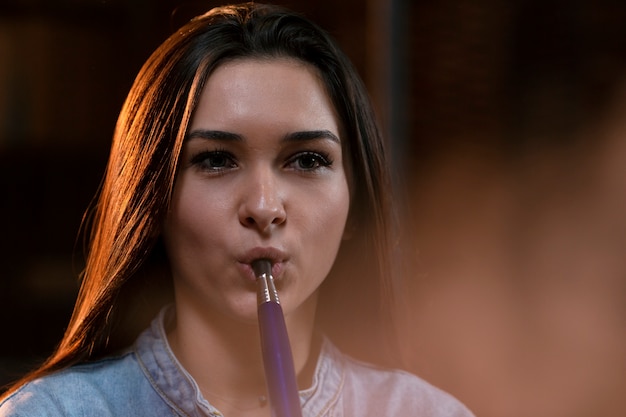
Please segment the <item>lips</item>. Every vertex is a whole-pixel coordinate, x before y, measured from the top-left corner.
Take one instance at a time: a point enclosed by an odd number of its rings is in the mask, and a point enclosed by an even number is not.
[[[253,280],[257,280],[251,265],[253,261],[260,259],[266,259],[270,261],[272,265],[272,276],[276,279],[280,279],[281,274],[288,259],[288,255],[283,251],[273,247],[256,247],[246,252],[243,256],[239,258],[239,262],[245,271],[246,275]]]

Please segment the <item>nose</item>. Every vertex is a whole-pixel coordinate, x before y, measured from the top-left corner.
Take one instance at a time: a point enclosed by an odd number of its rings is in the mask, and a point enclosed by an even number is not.
[[[241,204],[239,208],[239,221],[244,227],[251,228],[255,228],[261,233],[266,234],[271,232],[273,228],[282,224],[286,221],[286,213],[283,198],[278,182],[271,173],[257,173],[250,176],[248,186],[243,188],[242,195]]]

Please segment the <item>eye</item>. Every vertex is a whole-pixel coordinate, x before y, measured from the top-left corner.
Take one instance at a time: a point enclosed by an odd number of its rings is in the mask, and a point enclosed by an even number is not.
[[[329,156],[325,153],[317,152],[305,151],[292,156],[288,161],[286,165],[300,171],[314,171],[318,169],[331,166],[333,162]]]
[[[220,172],[237,167],[234,156],[228,152],[216,150],[217,151],[206,151],[198,153],[191,159],[191,163],[203,170],[211,172]]]

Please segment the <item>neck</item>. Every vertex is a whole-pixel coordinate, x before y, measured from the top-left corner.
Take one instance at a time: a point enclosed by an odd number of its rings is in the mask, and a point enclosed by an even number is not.
[[[240,415],[247,410],[260,409],[266,396],[265,377],[261,352],[259,332],[257,323],[244,322],[225,317],[213,312],[209,314],[186,308],[180,309],[177,304],[174,327],[168,332],[168,339],[175,356],[192,376],[198,385],[204,397],[226,415],[229,409]],[[295,368],[300,390],[310,386],[318,354],[318,343],[314,343],[315,296],[285,318],[291,344]]]

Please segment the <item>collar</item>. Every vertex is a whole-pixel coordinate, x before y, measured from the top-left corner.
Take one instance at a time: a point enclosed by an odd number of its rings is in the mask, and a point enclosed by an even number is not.
[[[165,324],[171,317],[173,309],[167,306],[158,314],[149,327],[138,338],[134,346],[140,367],[148,380],[159,395],[180,415],[193,417],[222,416],[220,412],[203,397],[196,382],[175,357],[168,343],[165,330]],[[300,392],[300,397],[303,410],[308,415],[322,415],[338,401],[345,377],[345,359],[335,346],[325,337],[318,360],[311,387]]]

